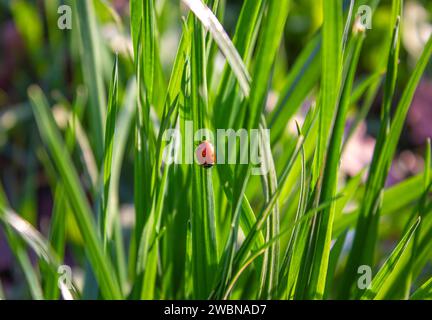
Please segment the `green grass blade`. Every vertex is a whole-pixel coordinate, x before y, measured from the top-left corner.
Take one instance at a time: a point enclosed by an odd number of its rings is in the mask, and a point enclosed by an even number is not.
[[[49,241],[53,249],[60,261],[63,260],[66,241],[66,226],[65,222],[69,209],[65,193],[64,186],[58,185],[56,189],[54,207],[53,205],[52,222],[50,228]],[[48,270],[45,279],[44,290],[45,296],[48,300],[57,299],[59,294],[58,281],[58,273],[53,273]]]
[[[339,1],[329,0],[323,8],[324,21],[322,35],[323,40],[322,47],[321,101],[319,128],[318,145],[315,167],[319,168],[324,161],[326,152],[328,145],[332,124],[334,120],[339,94],[339,90],[342,78],[342,5]],[[319,172],[315,171],[314,179],[318,178]]]
[[[297,112],[302,103],[313,88],[319,81],[321,71],[321,38],[319,34],[309,42],[297,59],[289,72],[280,97],[274,111],[271,113],[269,125],[272,131],[272,144],[276,142],[283,132],[289,119]]]
[[[157,39],[156,32],[155,10],[154,5],[154,0],[148,0],[144,1],[143,8],[143,37],[144,41],[143,48],[143,52],[144,62],[142,66],[143,68],[144,82],[146,90],[146,94],[149,101],[151,104],[153,101],[153,95],[155,82],[156,64],[156,49],[157,45],[156,40]]]
[[[386,140],[390,124],[390,108],[393,97],[397,75],[400,40],[399,31],[399,19],[397,19],[392,35],[392,44],[389,49],[387,71],[384,93],[385,98],[382,106],[380,131],[375,148],[371,166],[370,166],[364,201],[362,203],[359,220],[357,225],[355,238],[352,250],[350,254],[347,266],[349,270],[344,277],[352,277],[344,283],[341,290],[348,290],[354,276],[354,270],[352,269],[355,265],[359,265],[359,258],[364,261],[360,264],[371,265],[373,257],[377,233],[377,227],[380,208],[379,199],[381,199],[381,193],[385,180],[386,173],[379,169],[379,162],[388,164],[391,159],[384,159],[381,150]]]
[[[100,57],[100,47],[101,43],[99,40],[96,18],[92,1],[75,1],[76,15],[79,28],[81,57],[83,70],[84,80],[89,93],[90,103],[90,115],[93,141],[92,142],[98,164],[101,164],[103,156],[103,145],[104,129],[103,120],[105,117],[105,110],[106,102],[104,85],[102,75],[103,74]]]
[[[7,241],[23,272],[27,282],[32,298],[36,300],[40,300],[44,299],[42,287],[37,274],[33,268],[32,264],[26,250],[18,237],[19,235],[14,234],[12,229],[7,223],[4,227],[4,229]],[[3,218],[6,214],[8,203],[2,186],[0,184],[0,218],[3,223]]]
[[[342,26],[342,8],[340,2],[331,0],[328,5],[324,6],[323,46],[322,59],[322,105],[320,111],[320,116],[317,155],[315,165],[320,166],[323,162],[323,175],[320,202],[324,202],[333,197],[336,191],[337,175],[337,170],[345,120],[351,90],[361,46],[361,38],[357,40],[354,56],[345,85],[341,100],[338,105],[339,93],[339,87],[342,82]],[[312,235],[316,242],[312,243],[313,259],[311,270],[311,276],[308,294],[310,298],[322,298],[324,294],[330,249],[331,238],[334,215],[334,207],[330,207],[318,217]],[[333,120],[335,123],[332,130]]]
[[[383,265],[380,270],[377,274],[373,279],[369,289],[366,290],[361,297],[361,299],[373,299],[378,293],[397,266],[397,264],[401,258],[405,251],[416,230],[420,223],[421,219],[419,218],[413,226],[411,227],[400,241],[389,257]]]
[[[432,278],[429,278],[426,282],[419,287],[411,296],[410,299],[413,300],[427,300],[432,298]]]
[[[279,281],[279,266],[280,246],[280,242],[276,242],[269,247],[268,251],[266,251],[264,260],[267,260],[267,267],[262,269],[262,276],[263,284],[260,296],[264,299],[270,299],[277,288]],[[260,149],[264,157],[263,165],[268,169],[268,173],[263,178],[267,180],[268,187],[266,196],[267,200],[275,193],[278,187],[277,182],[277,177],[270,146],[267,142],[270,138],[266,139],[266,134],[264,130],[266,127],[265,120],[262,120],[260,127],[261,133]],[[267,238],[272,239],[279,233],[280,214],[278,200],[274,205],[268,221],[267,222]]]
[[[264,244],[256,250],[251,251],[250,256],[244,262],[236,271],[230,283],[227,288],[227,290],[223,296],[224,299],[227,299],[229,294],[239,277],[249,265],[261,255],[265,253],[271,245],[272,245],[276,242],[284,235],[290,232],[301,224],[307,220],[311,218],[330,205],[340,197],[337,197],[328,202],[323,204],[318,207],[308,211],[297,221],[292,225],[290,225],[282,229],[278,234],[271,238]]]
[[[367,264],[372,258],[373,248],[375,244],[375,236],[372,236],[378,231],[368,232],[369,228],[376,227],[377,221],[377,216],[373,214],[373,208],[375,204],[378,192],[380,193],[384,185],[391,161],[396,150],[397,143],[403,128],[403,124],[412,100],[415,90],[428,63],[432,54],[432,36],[426,44],[424,50],[404,91],[398,105],[385,138],[381,135],[382,142],[376,145],[381,147],[375,150],[375,156],[377,159],[372,163],[367,189],[370,196],[363,203],[362,209],[357,227],[357,231],[350,258],[348,268],[361,264]],[[353,278],[352,269],[350,280],[346,280],[348,286],[348,281],[352,284]],[[361,263],[360,259],[364,260]]]
[[[389,188],[384,191],[383,202],[381,210],[381,216],[385,216],[399,213],[402,210],[410,206],[417,199],[421,196],[424,190],[423,187],[423,181],[424,173],[409,178],[398,184]],[[355,208],[355,210],[339,217],[336,217],[335,222],[333,237],[336,237],[346,229],[351,227],[355,227],[355,224],[359,215],[359,210]]]
[[[266,17],[264,18],[263,25],[262,36],[258,45],[258,50],[254,68],[249,107],[251,116],[247,128],[257,128],[258,126],[263,108],[271,72],[276,55],[281,42],[286,20],[287,19],[290,6],[290,1],[287,0],[277,4],[272,1],[269,5]]]
[[[247,70],[244,66],[242,59],[220,23],[216,17],[208,7],[200,0],[182,0],[185,5],[189,7],[192,11],[199,19],[205,28],[209,30],[218,46],[225,56],[237,78],[242,89],[247,97],[249,94],[249,85],[250,79]]]
[[[294,228],[287,246],[287,248],[281,269],[281,273],[286,271],[286,282],[282,282],[282,286],[286,285],[285,291],[286,289],[286,297],[291,300],[294,296],[295,286],[298,278],[302,256],[307,244],[307,235],[308,227],[307,223],[303,223]],[[307,203],[307,198],[309,190],[307,182],[308,180],[308,175],[306,169],[306,159],[304,147],[302,145],[301,154],[301,173],[300,182],[299,199],[295,219],[296,222],[304,216]],[[302,130],[298,130],[300,135]]]
[[[214,114],[215,120],[216,128],[238,128],[238,122],[241,115],[244,111],[243,108],[241,90],[237,85],[236,76],[232,71],[229,64],[225,64],[224,72],[221,77],[220,84],[216,97],[213,103],[214,110],[219,110]],[[260,0],[248,0],[244,2],[236,27],[236,30],[233,39],[233,43],[239,54],[242,58],[246,66],[250,64],[258,35],[259,29],[265,9],[264,1]],[[220,177],[224,178],[222,173]]]
[[[212,169],[207,169],[195,164],[192,169],[193,185],[193,193],[196,198],[192,207],[192,215],[191,219],[192,227],[192,252],[193,256],[192,267],[194,274],[194,284],[195,298],[207,298],[213,286],[215,277],[215,269],[217,262],[216,232],[215,219],[214,198],[212,182]],[[191,105],[194,133],[201,128],[208,128],[208,122],[206,119],[208,104],[205,61],[204,30],[202,26],[196,20],[194,27],[191,55]]]
[[[103,190],[102,205],[101,228],[101,233],[103,236],[103,241],[105,247],[107,242],[112,238],[112,219],[109,215],[108,202],[109,204],[109,194],[112,171],[112,164],[114,144],[114,137],[118,108],[118,58],[116,55],[115,63],[113,69],[109,95],[107,115],[105,131],[104,148],[103,175]]]
[[[425,160],[424,165],[425,169],[423,182],[424,192],[418,203],[418,216],[426,222],[425,216],[427,213],[427,206],[429,190],[431,189],[430,177],[431,157],[431,143],[429,137],[426,142],[426,149],[424,159]],[[422,225],[420,225],[416,232],[414,236],[413,243],[411,249],[409,260],[406,273],[402,272],[405,274],[408,273],[405,284],[405,298],[408,298],[411,292],[411,288],[413,280],[416,276],[414,268],[416,261],[421,260],[422,254],[418,252],[421,233],[422,229]]]
[[[34,113],[41,135],[49,150],[64,185],[70,204],[72,208],[82,236],[84,238],[87,255],[101,289],[102,294],[107,298],[117,299],[121,298],[120,289],[116,279],[112,277],[113,273],[113,269],[110,262],[104,253],[102,243],[98,235],[95,223],[92,217],[92,213],[84,193],[80,185],[78,177],[70,158],[65,150],[65,147],[50,111],[46,100],[40,88],[32,86],[29,90],[29,95],[32,105]]]
[[[255,64],[254,74],[251,86],[248,108],[249,117],[244,119],[244,128],[248,130],[253,128],[257,129],[261,120],[261,116],[263,109],[274,60],[281,41],[285,24],[288,14],[290,5],[290,1],[285,1],[278,3],[271,1],[269,5],[266,17],[264,18],[262,36],[259,42],[259,47]],[[229,280],[230,270],[234,257],[234,253],[235,243],[237,238],[239,214],[242,201],[249,175],[249,170],[250,166],[245,166],[237,165],[236,171],[234,176],[233,197],[233,204],[232,208],[233,216],[233,227],[226,249],[226,259],[224,262],[225,267],[222,278]],[[250,148],[255,149],[257,141],[251,141]],[[222,292],[226,290],[222,289]]]
[[[341,234],[339,238],[336,239],[334,244],[333,245],[330,253],[328,270],[327,272],[327,276],[325,289],[324,296],[325,299],[328,299],[332,288],[337,266],[343,249],[348,232],[349,231],[345,231],[345,232]]]
[[[150,216],[145,225],[138,256],[138,261],[144,265],[144,275],[142,279],[142,285],[140,298],[145,299],[153,299],[155,294],[156,282],[156,275],[158,262],[159,248],[159,241],[161,234],[161,223],[165,197],[167,192],[168,184],[172,166],[165,163],[162,169],[163,173],[161,178],[156,186],[155,194],[153,196],[154,202]],[[178,119],[178,104],[176,100],[162,120],[160,131],[161,135],[167,129],[172,129],[177,123],[170,118]],[[172,139],[168,142],[170,145],[170,152],[173,153],[173,149],[175,145]],[[157,150],[162,150],[162,141],[158,138]],[[156,159],[155,164],[156,168],[159,168],[160,164]],[[139,257],[141,252],[142,258]]]
[[[150,119],[150,114],[151,106],[149,93],[146,82],[150,80],[143,75],[147,72],[144,69],[143,64],[151,62],[146,59],[145,49],[154,48],[153,38],[144,38],[145,26],[148,22],[144,22],[140,30],[138,46],[137,50],[138,54],[135,58],[135,70],[136,74],[138,95],[137,96],[137,106],[135,142],[134,181],[135,221],[136,221],[134,234],[135,250],[135,257],[141,256],[144,261],[136,261],[135,274],[143,275],[145,263],[147,252],[138,252],[141,244],[141,239],[146,238],[144,235],[144,229],[150,218],[152,213],[152,197],[154,193],[153,182],[156,178],[153,174],[152,169],[155,165],[153,160],[156,158],[155,141],[156,140]],[[152,14],[146,10],[145,20],[151,19]],[[138,281],[134,284],[138,285],[142,282]],[[137,290],[141,293],[141,288]]]
[[[47,159],[43,163],[46,171],[51,177],[51,184],[55,190],[53,208],[48,240],[54,252],[57,256],[60,262],[63,262],[66,244],[66,225],[65,221],[70,213],[70,209],[65,192],[64,187],[61,183],[57,183],[56,173],[53,165],[47,155]],[[69,120],[65,135],[65,141],[70,154],[75,148],[78,132],[77,134],[78,121],[82,118],[83,110],[85,104],[86,96],[82,90],[77,90],[77,97],[73,104],[73,108],[71,116],[73,118]],[[56,271],[46,267],[46,264],[41,264],[41,271],[44,282],[44,292],[45,298],[49,300],[58,299],[60,292],[66,293],[58,285],[58,274]],[[69,104],[66,100],[64,103],[67,105]]]
[[[300,136],[295,150],[286,165],[279,179],[279,187],[275,191],[267,202],[265,206],[261,211],[258,217],[256,222],[251,230],[242,244],[236,255],[235,262],[236,265],[241,264],[244,260],[249,252],[250,252],[253,241],[257,235],[259,230],[263,227],[265,222],[269,216],[272,211],[274,206],[276,203],[287,177],[293,166],[302,148],[304,141],[305,140],[303,136]]]
[[[39,281],[33,269],[33,267],[24,250],[22,250],[21,245],[16,241],[15,237],[19,238],[30,247],[45,264],[45,268],[49,268],[51,273],[57,273],[57,269],[59,265],[59,261],[58,257],[51,247],[48,241],[27,221],[22,218],[17,214],[7,207],[6,199],[1,188],[0,190],[0,220],[5,226],[9,240],[15,241],[12,245],[14,251],[18,253],[17,257],[25,272],[32,294],[35,299],[44,299]],[[72,299],[79,297],[75,286],[72,282],[72,288],[68,288],[63,285],[60,288],[65,299]],[[13,230],[13,235],[9,232]]]
[[[108,216],[114,218],[112,222],[114,233],[114,240],[116,264],[115,265],[122,283],[125,283],[127,274],[127,270],[124,248],[120,223],[119,208],[120,175],[121,175],[122,166],[125,156],[126,147],[136,110],[135,107],[136,83],[135,79],[131,79],[128,84],[122,109],[119,112],[118,121],[116,122],[116,126],[114,138],[114,145],[112,163],[111,177],[108,200]]]

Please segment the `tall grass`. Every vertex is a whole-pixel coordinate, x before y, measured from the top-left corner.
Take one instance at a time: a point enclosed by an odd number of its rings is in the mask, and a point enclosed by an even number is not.
[[[28,88],[28,97],[41,141],[33,146],[50,184],[53,201],[49,232],[46,236],[11,207],[2,187],[0,191],[0,220],[10,248],[25,277],[30,297],[35,299],[80,298],[125,299],[321,299],[334,298],[347,299],[432,298],[432,275],[427,267],[431,257],[432,206],[430,200],[430,143],[426,146],[424,172],[389,188],[385,185],[413,96],[432,55],[432,36],[427,42],[400,97],[396,93],[401,45],[402,1],[392,0],[392,14],[380,68],[361,80],[359,68],[364,44],[372,30],[361,29],[356,13],[360,5],[380,6],[378,0],[350,1],[326,0],[322,6],[323,24],[288,69],[282,85],[273,83],[282,59],[281,46],[292,3],[288,1],[244,0],[232,39],[223,28],[225,1],[183,0],[181,4],[148,0],[130,0],[130,21],[116,29],[124,35],[130,34],[131,50],[107,55],[107,48],[101,38],[101,12],[116,22],[109,1],[74,1],[74,26],[69,38],[74,62],[74,83],[84,82],[87,94],[80,90],[72,103],[64,99],[54,107],[42,89],[35,85]],[[195,150],[197,143],[188,132],[189,120],[194,132],[204,127],[215,133],[218,129],[270,130],[270,140],[251,141],[250,149],[257,147],[267,170],[259,178],[250,173],[257,168],[250,164],[216,164],[211,169],[195,164],[164,163],[164,151],[174,152],[176,143],[181,144],[180,157]],[[348,115],[354,114],[354,127],[364,119],[369,100],[375,100],[382,78],[384,78],[380,126],[371,164],[356,176],[348,179],[341,173],[340,162],[344,148],[353,136],[345,132]],[[162,21],[165,10],[180,9],[184,12],[177,52],[168,73],[162,64]],[[57,286],[58,266],[65,264],[65,251],[73,252],[73,280],[71,286]],[[381,229],[395,219],[402,225],[389,253],[378,249],[387,236]],[[372,271],[371,284],[359,288],[360,266],[369,266]],[[293,117],[307,98],[314,101],[300,124]],[[125,202],[133,208],[133,223],[125,223]],[[176,128],[181,134],[180,141],[165,136],[166,130]],[[279,95],[272,111],[265,107],[275,90]],[[32,265],[27,248],[36,251],[38,263]],[[225,57],[223,70],[217,71],[218,53]],[[296,134],[286,130],[289,124],[296,124]],[[80,268],[85,276],[80,280],[75,273]],[[365,107],[357,110],[360,101],[364,101]]]

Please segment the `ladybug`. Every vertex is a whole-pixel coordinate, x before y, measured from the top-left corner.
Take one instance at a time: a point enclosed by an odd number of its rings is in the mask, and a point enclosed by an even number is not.
[[[203,140],[199,145],[196,150],[196,156],[199,164],[203,166],[204,168],[208,168],[212,167],[215,163],[215,156],[214,147],[212,143],[206,140]]]

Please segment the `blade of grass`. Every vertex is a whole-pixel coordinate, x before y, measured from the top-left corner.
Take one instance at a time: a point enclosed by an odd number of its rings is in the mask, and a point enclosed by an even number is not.
[[[381,198],[381,190],[384,186],[384,181],[386,173],[382,177],[380,172],[376,171],[379,161],[389,163],[390,159],[384,159],[380,160],[381,152],[376,151],[381,149],[387,137],[391,119],[390,109],[395,87],[397,76],[400,43],[399,28],[399,19],[397,19],[392,35],[392,44],[389,51],[388,58],[387,72],[384,93],[384,97],[381,115],[381,126],[371,166],[369,172],[365,196],[365,200],[362,205],[360,217],[358,222],[358,226],[352,250],[348,262],[348,266],[352,269],[352,259],[359,259],[360,251],[366,255],[363,259],[363,264],[368,265],[372,264],[373,255],[377,233],[378,213],[380,209],[378,205],[378,198]],[[359,249],[359,242],[361,237],[365,240],[365,234],[361,235],[362,229],[361,223],[363,223],[363,228],[370,228],[367,237],[368,241],[363,241]],[[349,282],[347,282],[342,286],[342,290],[348,290]],[[353,277],[353,269],[346,274],[346,276],[349,274]],[[372,188],[374,182],[378,183],[376,189]],[[366,215],[365,219],[362,215]],[[376,181],[380,179],[383,181]]]
[[[154,38],[144,38],[145,26],[148,22],[142,22],[142,26],[140,30],[138,46],[137,50],[138,54],[135,58],[135,69],[137,81],[137,88],[138,92],[137,99],[137,108],[135,138],[134,184],[135,217],[136,221],[134,234],[135,252],[132,251],[136,258],[142,257],[142,261],[136,261],[136,267],[133,267],[137,275],[143,275],[147,252],[138,252],[142,238],[145,238],[144,233],[144,229],[152,214],[153,175],[152,176],[153,159],[155,159],[155,139],[150,118],[150,113],[151,105],[145,77],[144,74],[146,72],[142,64],[151,62],[146,60],[143,50],[154,47],[155,45],[147,42],[153,42]],[[145,20],[152,19],[152,14],[146,10]],[[143,281],[136,281],[136,285],[141,285]],[[142,288],[137,288],[138,292],[142,292]]]
[[[255,64],[254,75],[251,87],[247,113],[250,116],[244,117],[244,128],[248,130],[255,128],[257,129],[260,121],[274,60],[281,41],[285,24],[288,14],[290,5],[290,1],[283,1],[282,3],[270,2],[268,8],[266,17],[264,18],[262,36],[259,43],[259,47]],[[234,256],[235,243],[237,239],[240,208],[248,179],[250,166],[237,165],[234,177],[232,217],[232,229],[225,251],[225,258],[223,262],[223,269],[221,278],[226,281],[230,278],[231,268],[233,262]],[[252,139],[250,147],[253,151],[257,147],[255,139]],[[228,283],[221,285],[219,293],[223,294]]]
[[[67,214],[69,210],[64,188],[59,184],[56,189],[56,190],[52,216],[52,220],[50,228],[49,241],[60,261],[63,260],[66,241],[66,226],[65,222]],[[53,273],[48,270],[45,276],[44,291],[46,299],[51,300],[58,299],[59,290],[58,285],[58,273]]]
[[[42,287],[39,280],[38,276],[33,268],[32,264],[26,250],[19,239],[17,235],[14,234],[12,229],[7,223],[4,228],[5,234],[7,241],[23,272],[27,282],[32,298],[36,300],[40,300],[44,299]],[[0,183],[0,214],[1,220],[3,223],[3,218],[6,213],[8,202],[2,186]]]
[[[361,297],[361,299],[374,299],[387,280],[391,275],[391,274],[396,267],[398,263],[405,251],[416,230],[420,223],[421,219],[419,218],[413,226],[411,227],[400,241],[389,257],[383,265],[380,270],[377,274],[373,279],[369,289],[366,290]]]
[[[192,226],[192,251],[193,255],[192,268],[194,275],[194,290],[195,298],[207,298],[213,285],[217,260],[216,234],[214,200],[212,181],[212,169],[208,170],[197,165],[193,165],[192,171],[193,183],[193,191],[196,196],[196,201],[194,201],[191,220]],[[199,22],[195,20],[191,53],[191,107],[194,132],[196,132],[201,128],[208,128],[206,117],[208,108],[206,74],[204,30]]]
[[[415,202],[415,200],[419,198],[423,192],[423,181],[424,173],[407,179],[400,183],[385,190],[383,198],[383,203],[381,211],[381,217],[398,213]],[[351,212],[345,214],[335,219],[335,224],[333,232],[333,237],[337,237],[341,233],[347,228],[354,227],[360,211],[356,209]]]
[[[334,284],[333,283],[336,272],[336,270],[346,239],[349,230],[347,230],[338,237],[335,241],[330,252],[329,263],[327,274],[326,285],[325,287],[324,298],[328,299],[331,293],[331,290]]]
[[[294,295],[296,280],[297,282],[302,255],[306,247],[307,241],[307,235],[308,227],[307,223],[303,223],[294,228],[288,243],[283,263],[281,269],[281,273],[285,271],[284,278],[286,277],[286,282],[283,280],[281,286],[282,296],[286,296],[287,299],[292,299]],[[307,183],[308,176],[306,169],[306,159],[304,146],[301,147],[301,171],[300,184],[299,199],[295,219],[296,222],[304,216],[307,203],[307,197],[309,190]],[[298,127],[298,134],[301,135],[301,131]],[[282,293],[286,291],[286,294]]]
[[[418,208],[418,216],[425,222],[425,218],[428,196],[429,191],[431,188],[430,176],[431,158],[431,143],[429,137],[426,142],[426,150],[424,158],[425,159],[424,166],[425,167],[424,174],[424,182],[423,186],[425,191],[419,201]],[[413,280],[415,276],[413,268],[417,259],[419,255],[418,253],[419,247],[418,249],[421,234],[422,224],[416,231],[414,235],[413,243],[411,249],[407,270],[405,274],[409,274],[406,278],[405,285],[405,298],[409,298],[411,292],[411,288]]]
[[[317,155],[315,163],[315,167],[319,168],[324,161],[326,152],[328,145],[331,128],[334,118],[339,95],[339,89],[342,77],[342,3],[332,0],[323,7],[324,22],[323,25],[322,63],[321,96],[321,101],[318,143]],[[321,174],[315,169],[314,180]]]
[[[375,151],[376,160],[372,164],[370,171],[370,176],[368,179],[367,190],[370,195],[363,204],[357,227],[357,231],[349,261],[348,268],[361,264],[365,264],[372,259],[373,248],[375,241],[372,235],[376,234],[376,230],[372,233],[368,232],[369,228],[376,227],[378,217],[370,210],[376,202],[377,193],[380,193],[384,185],[387,174],[390,166],[390,162],[395,152],[403,126],[404,121],[409,108],[416,88],[427,65],[432,54],[432,37],[430,37],[410,79],[407,86],[404,91],[398,105],[386,136],[381,138],[383,142],[377,144],[380,148]],[[347,276],[347,286],[353,282],[353,276],[352,269],[347,269]],[[348,289],[345,287],[344,293]],[[367,235],[366,239],[363,238]]]
[[[267,260],[268,266],[262,268],[262,284],[260,296],[264,299],[270,299],[273,293],[277,288],[279,281],[279,259],[280,243],[276,242],[271,246],[269,247],[265,254],[264,260]],[[271,154],[270,144],[266,143],[271,140],[265,130],[266,126],[264,116],[260,126],[260,149],[264,159],[263,164],[264,168],[267,168],[268,173],[262,177],[267,180],[268,187],[267,189],[266,200],[268,201],[272,194],[276,192],[278,186],[276,172],[274,165],[274,161]],[[278,200],[277,199],[267,223],[267,238],[271,239],[279,233],[279,227],[280,216]]]
[[[349,74],[341,100],[338,105],[340,87],[342,81],[342,8],[340,2],[332,0],[324,8],[322,67],[322,89],[321,93],[322,101],[320,112],[319,132],[317,148],[317,156],[314,160],[316,165],[320,172],[315,171],[314,180],[323,173],[320,202],[324,202],[333,197],[336,191],[337,173],[340,151],[346,114],[357,62],[361,46],[361,37],[357,42],[353,60],[349,70]],[[311,249],[313,253],[313,260],[310,268],[311,276],[308,291],[308,296],[314,299],[323,297],[325,286],[330,250],[332,227],[334,216],[334,207],[330,207],[318,217],[312,232],[313,241]],[[332,131],[333,121],[336,122]]]
[[[48,240],[54,252],[57,256],[60,263],[64,258],[66,242],[66,225],[65,221],[70,213],[70,209],[63,185],[57,182],[56,172],[53,165],[48,156],[48,157],[43,163],[45,168],[45,172],[49,172],[52,188],[55,189],[54,201]],[[65,132],[65,141],[69,152],[72,154],[77,141],[76,132],[77,122],[81,120],[86,99],[86,95],[82,89],[77,90],[77,95],[72,107],[72,115]],[[68,294],[67,292],[58,287],[58,274],[57,270],[53,270],[42,263],[41,266],[41,273],[44,280],[44,295],[47,300],[51,300],[58,299],[60,293]],[[68,107],[69,103],[63,96],[61,100]]]
[[[235,124],[241,113],[240,107],[242,107],[240,89],[236,84],[236,76],[232,71],[229,64],[226,64],[224,71],[221,77],[220,83],[216,97],[213,104],[213,108],[218,111],[214,113],[216,128],[235,128]],[[239,54],[245,63],[245,69],[251,59],[256,41],[265,6],[263,0],[246,0],[242,7],[236,29],[233,39],[233,43]],[[226,115],[229,115],[228,120]]]
[[[119,274],[119,278],[123,280],[120,282],[126,284],[127,271],[126,260],[124,250],[124,246],[119,214],[119,191],[120,177],[123,161],[125,154],[127,142],[135,113],[136,79],[131,79],[128,84],[124,101],[124,105],[120,111],[115,131],[114,140],[114,148],[112,162],[111,179],[108,200],[108,216],[113,218],[113,221],[108,223],[108,229],[112,227],[114,234],[114,247],[116,264],[116,268]]]
[[[231,281],[222,299],[227,299],[229,294],[239,277],[244,271],[254,260],[267,251],[269,247],[279,240],[283,235],[292,231],[296,227],[307,220],[317,214],[332,203],[334,201],[338,199],[338,196],[336,198],[313,209],[305,213],[306,214],[302,217],[292,225],[288,226],[282,230],[276,235],[272,238],[268,240],[265,244],[256,250],[251,252],[250,256],[243,264],[243,265],[238,268]]]
[[[113,269],[110,262],[107,257],[103,252],[102,242],[98,236],[96,226],[92,216],[91,210],[79,182],[78,177],[71,160],[66,151],[65,153],[65,147],[51,114],[46,100],[40,88],[34,86],[29,88],[29,96],[33,109],[34,113],[42,138],[47,145],[56,167],[59,172],[71,205],[82,236],[85,242],[85,249],[89,260],[99,284],[103,295],[107,298],[116,299],[121,298],[120,289],[116,279],[112,277],[113,273]]]
[[[10,231],[14,231],[14,236],[18,237],[26,243],[46,265],[44,267],[49,268],[52,273],[57,273],[57,269],[59,265],[59,260],[57,256],[50,246],[49,242],[27,221],[22,218],[17,214],[7,207],[6,199],[2,189],[0,189],[0,219],[8,231],[9,237],[11,237]],[[37,284],[38,281],[33,271],[33,267],[29,259],[25,259],[19,258],[20,263],[25,263],[24,271],[26,272],[26,277],[32,277],[27,280],[32,282],[30,289],[34,291],[37,287],[37,295],[33,297],[36,299],[43,299],[42,289]],[[62,282],[61,290],[65,298],[74,298],[78,297],[76,287],[73,283],[71,288],[66,287]]]
[[[112,217],[109,216],[109,211],[108,207],[109,199],[109,193],[111,180],[114,143],[114,137],[118,108],[118,56],[116,56],[112,74],[112,76],[109,94],[107,115],[105,131],[104,148],[103,175],[102,213],[101,218],[101,232],[103,239],[104,247],[106,247],[107,243],[112,237],[112,225],[108,225],[108,222],[112,221]]]
[[[100,60],[100,47],[101,43],[98,36],[97,23],[92,1],[74,1],[76,15],[79,29],[80,39],[80,48],[84,79],[89,94],[90,102],[90,113],[92,132],[92,144],[96,157],[99,166],[103,158],[103,145],[104,129],[103,120],[105,117],[105,109],[106,103],[104,91],[105,91],[102,76],[102,68]]]
[[[273,112],[271,113],[269,125],[272,131],[272,145],[278,140],[285,129],[286,124],[289,120],[298,110],[302,103],[313,88],[318,82],[321,71],[321,36],[318,34],[308,43],[299,56],[290,70],[283,88],[282,93]]]
[[[300,153],[305,139],[300,135],[295,151],[287,163],[279,179],[279,186],[269,199],[257,218],[256,222],[244,241],[236,254],[234,264],[238,265],[244,260],[251,249],[251,246],[255,237],[257,236],[259,230],[263,227],[266,220],[270,214],[273,208],[276,203],[287,177],[293,166],[296,159]]]
[[[432,277],[431,277],[423,284],[411,295],[410,299],[413,300],[424,300],[431,299],[432,295]]]
[[[242,112],[241,108],[243,107],[239,97],[239,89],[236,85],[236,76],[232,71],[229,64],[225,66],[216,97],[213,104],[215,123],[215,127],[219,129],[226,128],[237,128],[236,121]],[[236,29],[233,39],[233,43],[239,54],[247,64],[252,55],[264,9],[264,3],[260,0],[246,0],[242,7]],[[250,230],[255,222],[255,216],[248,199],[245,194],[242,199],[239,225],[244,234],[248,234]],[[227,198],[231,199],[233,195],[233,171],[229,166],[221,165],[217,165],[218,173],[224,187],[224,191]],[[257,240],[257,245],[261,246],[264,242],[264,238],[261,231]],[[242,67],[246,71],[246,66]],[[229,114],[229,119],[226,118]]]
[[[139,252],[144,253],[142,259],[138,259],[139,262],[144,264],[144,276],[142,281],[141,298],[144,299],[153,299],[154,297],[156,285],[156,274],[158,262],[159,241],[162,232],[160,229],[163,210],[164,200],[167,190],[169,175],[172,166],[166,163],[162,169],[163,171],[162,178],[158,182],[153,198],[155,203],[152,206],[152,210],[149,218],[145,225],[141,241],[140,249]],[[176,126],[176,123],[171,124],[171,116],[174,111],[175,113],[172,117],[177,120],[178,116],[178,105],[176,100],[164,119],[162,119],[161,132],[164,132],[166,128],[171,129]],[[174,153],[175,144],[172,137],[169,143],[170,148],[169,153]],[[158,169],[159,165],[158,160],[156,160],[156,166]],[[161,150],[162,148],[158,145],[156,149]],[[162,144],[161,140],[159,139],[157,144]]]
[[[209,30],[218,46],[225,56],[237,78],[242,89],[247,97],[249,94],[249,85],[250,79],[247,71],[239,54],[218,20],[209,8],[200,0],[182,0],[185,5],[195,14],[205,28]]]

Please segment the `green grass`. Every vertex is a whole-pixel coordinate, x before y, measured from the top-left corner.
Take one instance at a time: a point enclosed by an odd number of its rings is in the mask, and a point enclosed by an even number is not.
[[[23,205],[20,194],[7,197],[0,185],[0,225],[27,287],[21,297],[37,299],[80,298],[122,299],[427,299],[432,298],[431,249],[431,141],[425,146],[424,171],[391,187],[385,186],[392,161],[396,156],[405,120],[415,92],[432,56],[432,36],[425,44],[421,55],[410,70],[401,93],[397,94],[400,68],[403,1],[394,0],[381,60],[376,69],[365,75],[361,64],[369,34],[375,31],[355,29],[357,6],[364,4],[380,8],[380,1],[350,1],[328,0],[322,7],[323,25],[313,33],[295,60],[285,67],[284,45],[293,1],[244,0],[231,36],[224,30],[226,1],[182,0],[184,19],[178,14],[180,3],[130,0],[130,20],[116,16],[109,1],[74,1],[74,27],[60,45],[69,49],[73,68],[72,99],[48,94],[56,86],[29,86],[27,100],[33,113],[19,118],[17,126],[28,120],[39,134],[28,148],[37,160],[48,181],[53,200],[48,232],[44,235],[20,209]],[[184,157],[198,145],[193,136],[187,134],[189,121],[193,121],[192,129],[208,128],[215,136],[217,129],[270,130],[270,144],[263,139],[252,142],[249,149],[259,148],[261,158],[268,170],[260,176],[253,175],[254,164],[218,164],[208,169],[195,164],[164,163],[164,151],[173,152],[176,139],[164,136],[167,129],[176,129],[181,133],[179,156]],[[379,130],[371,164],[356,176],[347,179],[340,167],[342,153],[353,135],[344,131],[349,117],[354,119],[353,129],[365,119],[383,81]],[[119,33],[130,38],[131,51],[113,52],[101,35],[105,21],[114,22]],[[163,56],[164,35],[172,23],[180,32],[174,59],[167,64]],[[57,268],[64,263],[67,251],[73,257],[73,287],[58,286]],[[357,287],[360,265],[371,266],[373,280],[367,289]],[[301,122],[294,119],[305,100],[314,101]],[[275,92],[278,96],[271,111],[266,107]],[[36,253],[37,263],[31,264],[28,248]],[[9,297],[0,280],[0,298]],[[382,250],[382,244],[390,240],[392,249]],[[133,209],[133,215],[126,216],[125,205]],[[295,123],[297,133],[286,130]],[[57,118],[59,113],[67,120],[63,123]],[[218,55],[225,57],[221,67]],[[82,279],[74,273],[83,270]],[[174,14],[178,21],[168,22]]]

